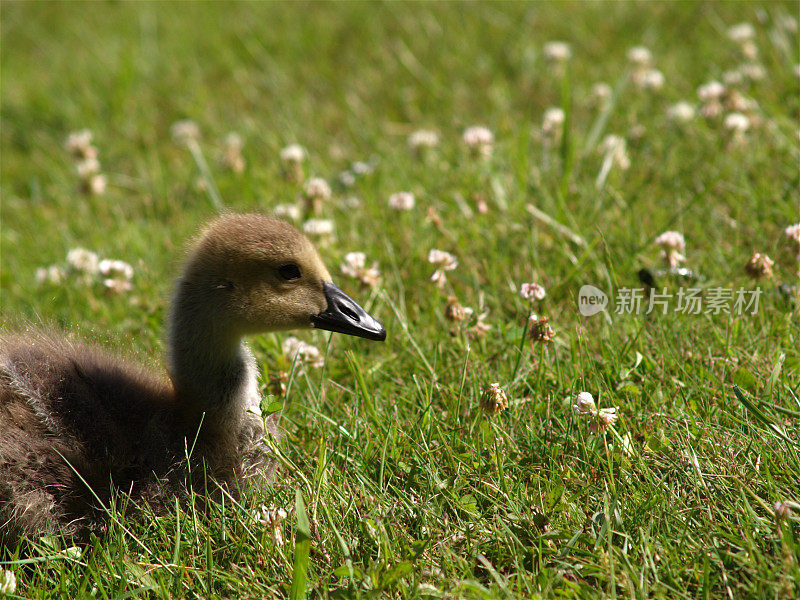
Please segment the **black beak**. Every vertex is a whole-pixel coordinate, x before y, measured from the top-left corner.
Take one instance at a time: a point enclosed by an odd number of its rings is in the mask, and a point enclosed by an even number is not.
[[[382,342],[386,337],[386,331],[382,324],[370,315],[358,304],[333,283],[323,281],[323,290],[328,302],[327,310],[311,317],[312,327],[337,332]]]

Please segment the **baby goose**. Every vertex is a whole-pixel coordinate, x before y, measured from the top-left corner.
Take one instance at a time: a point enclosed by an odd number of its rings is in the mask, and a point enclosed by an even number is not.
[[[242,338],[253,333],[313,327],[375,340],[385,340],[385,328],[332,282],[329,274],[309,240],[287,223],[263,216],[228,214],[213,221],[195,243],[175,287],[168,322],[168,376],[158,376],[95,348],[38,333],[0,336],[0,538],[5,546],[14,547],[21,538],[57,532],[84,540],[89,533],[103,531],[107,507],[116,489],[157,509],[171,506],[176,494],[187,488],[190,471],[195,479],[204,472],[233,493],[252,467],[269,470],[269,462],[258,444],[264,434],[263,420],[246,409],[259,400],[255,360]]]

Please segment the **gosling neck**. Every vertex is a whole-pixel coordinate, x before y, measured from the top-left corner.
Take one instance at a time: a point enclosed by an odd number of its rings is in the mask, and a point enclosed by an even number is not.
[[[191,283],[181,279],[176,286],[168,321],[168,364],[178,406],[179,416],[188,428],[196,428],[202,422],[201,433],[224,434],[235,434],[241,424],[253,393],[257,393],[257,377],[254,359],[241,337],[211,308],[212,304],[193,292]]]

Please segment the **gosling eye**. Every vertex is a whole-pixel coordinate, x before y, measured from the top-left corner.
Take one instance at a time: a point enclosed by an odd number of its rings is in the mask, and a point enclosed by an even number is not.
[[[297,280],[301,277],[301,273],[300,269],[297,264],[293,263],[289,263],[279,267],[278,272],[281,278],[287,281]]]

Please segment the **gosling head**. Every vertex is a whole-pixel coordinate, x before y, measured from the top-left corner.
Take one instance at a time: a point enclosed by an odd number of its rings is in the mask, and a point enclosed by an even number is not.
[[[215,219],[200,237],[191,253],[178,286],[178,295],[184,299],[191,298],[194,308],[212,312],[208,316],[217,325],[224,325],[237,335],[247,335],[259,332],[313,327],[381,341],[387,337],[384,326],[335,285],[311,242],[287,222],[255,214],[228,214]]]

